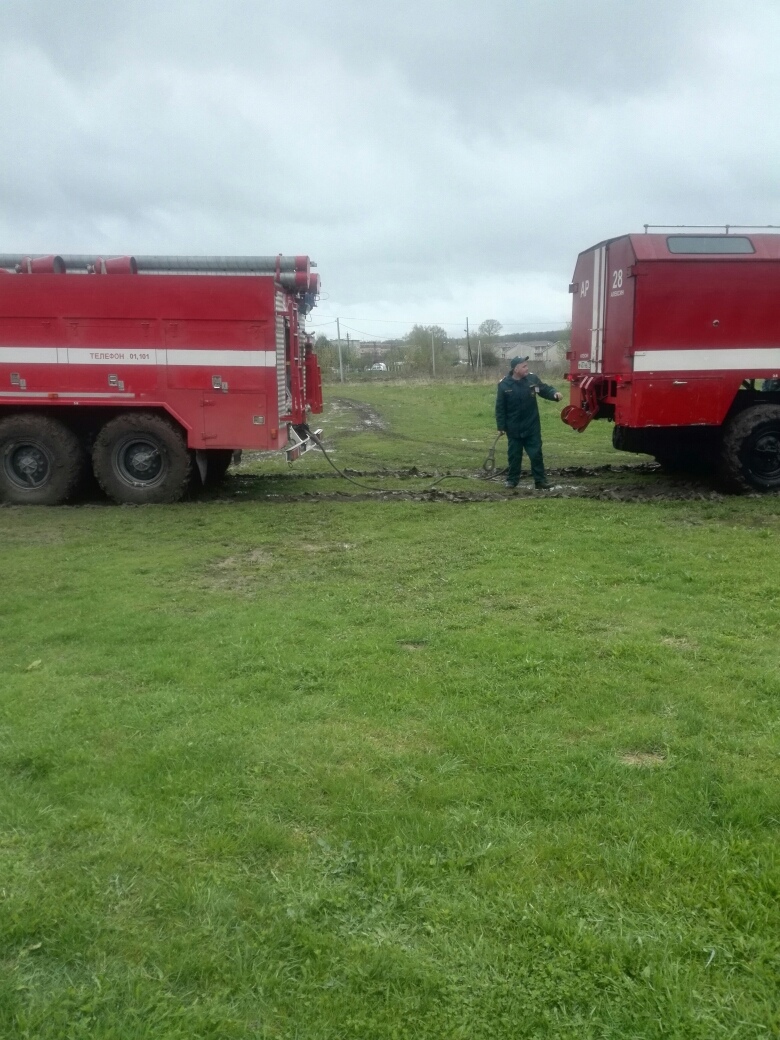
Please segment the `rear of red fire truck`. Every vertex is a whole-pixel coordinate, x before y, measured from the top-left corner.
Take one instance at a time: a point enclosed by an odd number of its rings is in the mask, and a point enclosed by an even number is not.
[[[170,257],[18,256],[0,256],[0,499],[13,503],[58,504],[73,495],[90,466],[103,489],[118,503],[176,502],[193,483],[213,484],[223,477],[236,450],[284,450],[291,461],[315,445],[308,429],[308,412],[322,412],[320,371],[303,323],[320,289],[308,257]]]
[[[780,488],[780,393],[776,381],[780,376],[780,235],[729,232],[722,234],[700,234],[693,232],[631,234],[605,241],[580,254],[570,289],[574,299],[568,376],[572,400],[561,416],[574,429],[583,430],[593,418],[614,421],[613,442],[618,450],[651,454],[666,467],[713,466],[733,490],[769,490]]]

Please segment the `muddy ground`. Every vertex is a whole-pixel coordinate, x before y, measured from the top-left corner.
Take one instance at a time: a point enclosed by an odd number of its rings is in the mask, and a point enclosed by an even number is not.
[[[461,503],[548,498],[578,498],[617,502],[718,501],[728,497],[718,486],[714,477],[704,474],[670,474],[654,463],[641,461],[591,466],[546,466],[548,479],[553,486],[549,491],[537,491],[526,471],[517,489],[505,489],[502,464],[489,456],[481,466],[448,470],[414,466],[394,469],[374,465],[359,469],[346,466],[345,457],[373,462],[371,457],[351,452],[348,443],[354,435],[371,431],[399,440],[415,440],[391,430],[389,424],[371,406],[343,398],[330,402],[326,415],[328,434],[323,445],[330,468],[324,471],[307,472],[300,462],[286,472],[278,472],[279,452],[244,452],[241,464],[230,469],[221,487],[192,491],[199,500],[218,502],[259,501],[277,503],[313,501],[404,501]],[[70,506],[81,507],[110,505],[98,488],[90,488]],[[276,472],[262,471],[271,459],[277,464]],[[334,458],[327,449],[339,445]],[[421,452],[431,445],[421,443]]]
[[[471,469],[433,470],[428,466],[392,469],[376,467],[349,468],[343,460],[350,455],[349,442],[355,435],[371,431],[393,439],[413,440],[393,430],[387,421],[368,404],[348,399],[336,398],[330,402],[323,418],[327,431],[324,445],[331,468],[324,472],[310,473],[301,468],[292,469],[288,475],[266,476],[245,471],[270,456],[260,453],[245,453],[243,464],[230,474],[221,496],[256,498],[278,501],[296,501],[381,500],[471,502],[530,498],[587,498],[612,501],[719,500],[723,497],[711,476],[668,474],[656,464],[638,460],[597,466],[547,466],[547,475],[554,488],[546,492],[537,491],[526,472],[517,489],[504,489],[502,462],[488,457],[483,465]],[[328,449],[336,444],[339,449],[334,458]],[[504,456],[503,445],[498,454]],[[353,459],[366,458],[358,454]]]
[[[704,478],[665,475],[658,465],[638,464],[548,468],[548,478],[553,486],[549,491],[537,491],[527,478],[515,489],[505,489],[501,475],[490,478],[480,471],[438,473],[415,468],[394,470],[366,470],[344,469],[340,487],[320,489],[318,485],[327,480],[330,485],[340,480],[335,473],[296,474],[271,478],[257,474],[233,473],[228,479],[219,497],[244,497],[275,501],[364,501],[374,499],[385,501],[437,501],[459,503],[534,498],[586,498],[610,501],[667,501],[720,500],[725,496]]]

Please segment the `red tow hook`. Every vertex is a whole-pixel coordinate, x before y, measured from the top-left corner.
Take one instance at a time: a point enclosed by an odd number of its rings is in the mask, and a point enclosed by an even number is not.
[[[578,432],[582,432],[589,424],[592,418],[591,414],[579,407],[571,404],[563,408],[561,415],[561,419],[565,423]]]

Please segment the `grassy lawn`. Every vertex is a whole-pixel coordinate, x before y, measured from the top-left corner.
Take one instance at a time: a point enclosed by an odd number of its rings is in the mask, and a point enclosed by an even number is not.
[[[171,1040],[463,1038],[762,1038],[778,1036],[780,770],[778,541],[780,501],[776,496],[694,502],[611,503],[571,499],[480,502],[267,502],[259,489],[171,507],[0,508],[0,650],[0,1036],[28,1040]],[[330,387],[325,426],[340,466],[475,469],[493,440],[492,387]],[[580,436],[560,426],[553,406],[544,410],[548,462],[562,465],[633,461],[613,452],[599,423]],[[290,477],[275,463],[267,484],[300,483],[326,464],[308,455]],[[381,428],[353,423],[349,399],[381,420]]]

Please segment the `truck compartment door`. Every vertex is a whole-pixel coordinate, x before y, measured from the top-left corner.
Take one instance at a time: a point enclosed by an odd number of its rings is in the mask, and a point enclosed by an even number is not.
[[[206,448],[237,448],[263,450],[276,446],[269,443],[269,427],[265,396],[257,393],[204,393],[202,400],[203,424],[203,439]]]

